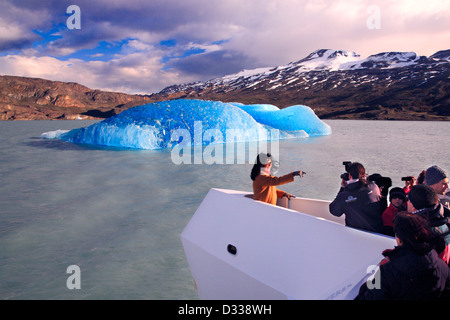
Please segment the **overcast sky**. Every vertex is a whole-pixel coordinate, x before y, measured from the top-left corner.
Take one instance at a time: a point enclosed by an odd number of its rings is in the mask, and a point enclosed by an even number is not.
[[[282,0],[276,1],[266,0],[79,0],[0,0],[0,74],[37,77],[53,80],[77,82],[90,88],[131,93],[155,93],[170,85],[214,78],[248,69],[282,65],[301,59],[317,49],[334,49],[354,51],[364,57],[386,51],[411,51],[428,56],[440,50],[450,49],[450,0]],[[67,12],[67,8],[74,4],[81,10]]]

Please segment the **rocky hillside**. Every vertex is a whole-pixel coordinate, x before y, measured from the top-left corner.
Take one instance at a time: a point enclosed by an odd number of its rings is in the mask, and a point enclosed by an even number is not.
[[[121,112],[123,110],[141,104],[152,102],[155,100],[148,96],[132,95],[90,89],[77,83],[66,83],[41,79],[7,76],[0,76],[0,120],[31,120],[54,119],[90,119],[105,118]]]
[[[243,71],[239,73],[207,81],[170,86],[158,93],[147,95],[133,95],[93,90],[78,84],[9,76],[0,76],[0,120],[49,119],[82,119],[105,118],[137,105],[158,101],[178,98],[216,100],[225,102],[260,103],[273,104],[281,108],[292,105],[299,104],[310,106],[318,116],[324,119],[375,119],[398,120],[450,120],[450,50],[440,51],[429,57],[419,56],[412,52],[388,52],[376,54],[364,59],[354,52],[337,50],[321,49],[298,61],[282,66]]]
[[[167,98],[196,98],[247,103],[270,103],[282,107],[298,104],[309,105],[320,118],[412,120],[450,120],[450,50],[441,51],[429,57],[419,56],[412,52],[389,52],[372,55],[365,59],[353,52],[321,49],[314,52],[305,58],[287,65],[277,67],[246,70],[236,74],[208,81],[168,87],[159,93]]]

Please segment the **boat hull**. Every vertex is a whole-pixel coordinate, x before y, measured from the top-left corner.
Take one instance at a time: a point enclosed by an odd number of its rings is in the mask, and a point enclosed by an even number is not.
[[[200,299],[259,299],[354,299],[360,286],[369,277],[368,270],[372,270],[382,258],[381,252],[396,245],[393,238],[349,228],[343,225],[343,218],[334,218],[328,211],[328,201],[298,198],[285,204],[288,208],[275,206],[251,199],[246,192],[231,190],[211,189],[181,234],[181,238],[190,269],[196,284]],[[311,212],[298,212],[291,207],[305,211],[312,210]]]

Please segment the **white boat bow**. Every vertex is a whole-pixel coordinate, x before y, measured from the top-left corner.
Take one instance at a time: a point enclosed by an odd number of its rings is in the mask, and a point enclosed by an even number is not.
[[[200,299],[220,299],[224,300],[251,299],[353,299],[357,294],[360,286],[369,276],[368,272],[383,258],[381,252],[385,249],[395,247],[394,238],[350,228],[344,225],[344,217],[334,217],[329,212],[329,201],[302,198],[284,199],[276,206],[253,200],[247,192],[219,189],[211,189],[181,234],[181,239],[190,269],[196,285]]]

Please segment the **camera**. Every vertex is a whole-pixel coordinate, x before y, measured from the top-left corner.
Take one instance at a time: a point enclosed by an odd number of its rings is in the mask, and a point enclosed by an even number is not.
[[[403,177],[402,176],[401,181],[412,181],[413,179],[413,177],[409,176],[407,177]]]
[[[349,161],[344,161],[343,164],[345,166],[345,170],[346,172],[342,174],[341,174],[340,178],[346,181],[347,181],[349,180],[349,176],[348,169],[350,165],[353,162]]]

